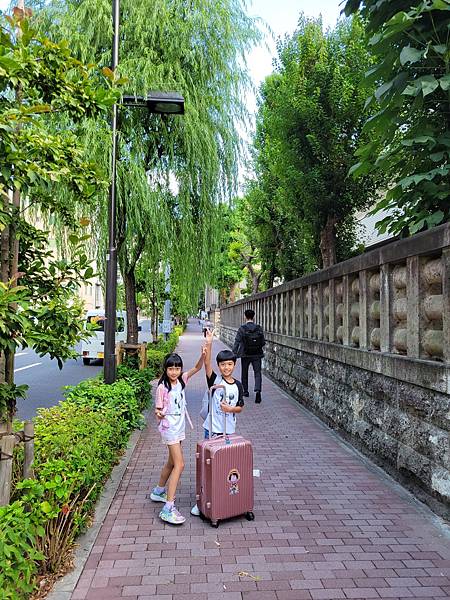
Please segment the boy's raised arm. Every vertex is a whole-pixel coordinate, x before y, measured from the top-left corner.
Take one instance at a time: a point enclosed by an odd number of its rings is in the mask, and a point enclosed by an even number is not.
[[[214,333],[214,330],[207,329],[206,334],[206,343],[204,347],[204,363],[205,371],[207,378],[211,377],[212,371],[211,361],[212,345]]]

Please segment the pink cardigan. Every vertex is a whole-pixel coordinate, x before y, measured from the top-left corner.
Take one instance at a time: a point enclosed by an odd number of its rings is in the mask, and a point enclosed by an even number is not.
[[[165,385],[162,383],[157,386],[156,397],[155,408],[161,411],[165,416],[169,408],[169,391]],[[186,406],[186,416],[189,423],[193,430],[193,425],[188,411]],[[185,385],[186,385],[189,379],[187,373],[183,373],[182,378]],[[160,423],[160,428],[166,429],[164,422],[166,419],[162,419]]]

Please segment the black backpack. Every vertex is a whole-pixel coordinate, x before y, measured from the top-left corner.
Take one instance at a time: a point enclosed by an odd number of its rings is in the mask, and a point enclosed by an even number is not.
[[[264,343],[264,336],[262,331],[259,327],[251,330],[244,329],[242,340],[243,341],[244,353],[249,356],[261,354]]]

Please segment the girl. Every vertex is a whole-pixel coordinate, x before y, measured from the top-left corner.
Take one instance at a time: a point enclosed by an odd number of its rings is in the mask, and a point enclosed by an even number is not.
[[[161,472],[159,483],[153,490],[150,495],[151,500],[158,502],[166,502],[159,515],[162,520],[172,524],[181,524],[186,520],[174,506],[175,495],[178,483],[184,467],[184,461],[181,443],[185,438],[185,416],[193,427],[186,408],[185,387],[189,379],[202,368],[204,357],[204,349],[195,366],[186,373],[182,373],[183,365],[182,359],[178,354],[172,353],[165,358],[162,375],[156,393],[155,413],[159,421],[159,429],[163,443],[167,445],[168,451],[168,459]]]

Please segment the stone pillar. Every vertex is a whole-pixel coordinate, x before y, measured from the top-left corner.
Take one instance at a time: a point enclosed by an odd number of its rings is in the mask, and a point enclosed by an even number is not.
[[[304,288],[298,288],[297,293],[297,303],[296,312],[297,316],[296,327],[296,335],[299,337],[305,337],[304,316]]]

